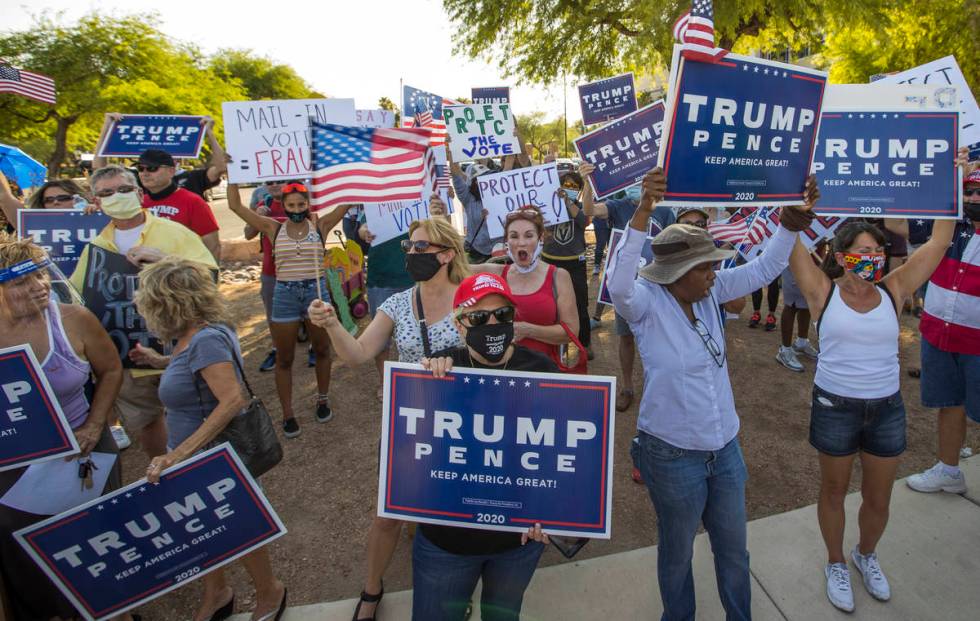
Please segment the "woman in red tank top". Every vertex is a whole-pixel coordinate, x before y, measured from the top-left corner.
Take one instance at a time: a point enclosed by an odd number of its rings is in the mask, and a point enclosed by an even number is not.
[[[523,346],[546,354],[555,359],[558,347],[570,341],[569,336],[559,323],[564,323],[573,335],[578,333],[578,316],[573,287],[570,276],[566,270],[548,264],[540,259],[545,231],[543,218],[539,210],[533,207],[525,207],[509,214],[505,223],[505,239],[508,255],[514,263],[508,265],[488,264],[473,266],[475,272],[491,272],[501,275],[507,282],[517,303],[514,326],[516,342]]]

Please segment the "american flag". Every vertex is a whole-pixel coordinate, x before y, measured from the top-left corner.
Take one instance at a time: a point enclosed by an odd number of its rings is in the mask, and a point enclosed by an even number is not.
[[[675,39],[682,44],[682,56],[689,59],[712,63],[717,62],[729,52],[725,50],[715,46],[715,36],[713,22],[713,7],[712,0],[693,0],[691,10],[684,14],[675,22],[673,30]]]
[[[432,147],[445,147],[448,141],[448,137],[442,110],[444,105],[453,105],[458,102],[404,84],[403,89],[403,108],[402,112],[403,126],[408,128],[420,126],[427,126],[432,132]]]
[[[0,92],[8,92],[46,103],[56,104],[56,96],[54,80],[47,76],[18,69],[0,59]]]
[[[716,241],[728,242],[736,245],[745,244],[755,245],[761,243],[767,235],[768,230],[767,221],[769,208],[762,207],[755,209],[746,209],[735,214],[723,221],[708,223],[708,231]]]
[[[370,203],[420,199],[427,186],[431,188],[434,159],[430,147],[430,131],[422,129],[358,128],[325,123],[311,122],[313,146],[313,178],[311,192],[311,202],[314,209],[321,209],[344,203]]]

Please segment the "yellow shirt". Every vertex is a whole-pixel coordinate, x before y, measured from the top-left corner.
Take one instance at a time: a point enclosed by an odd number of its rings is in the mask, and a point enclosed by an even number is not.
[[[198,235],[181,224],[155,216],[144,210],[144,214],[146,219],[136,245],[157,249],[166,254],[203,264],[213,269],[218,268],[214,257],[203,243]],[[69,280],[80,295],[84,289],[84,281],[89,259],[89,245],[86,245],[73,273]],[[111,221],[90,243],[112,252],[120,252],[114,241],[115,224]],[[132,369],[132,376],[137,377],[162,373],[160,370]]]

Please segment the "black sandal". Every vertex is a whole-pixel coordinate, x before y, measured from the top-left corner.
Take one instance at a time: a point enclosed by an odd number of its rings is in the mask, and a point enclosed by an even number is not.
[[[374,616],[360,620],[363,621],[375,621],[377,617],[377,611],[384,594],[383,582],[380,593],[376,594],[369,594],[365,591],[361,592],[359,600],[353,615],[352,621],[357,621],[358,619],[359,612],[363,603],[372,603],[376,604]]]

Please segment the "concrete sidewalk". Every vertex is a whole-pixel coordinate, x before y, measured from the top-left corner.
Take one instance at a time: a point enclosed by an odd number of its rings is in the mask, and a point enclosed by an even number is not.
[[[873,600],[864,589],[859,573],[852,567],[851,574],[857,611],[849,618],[916,621],[933,620],[954,621],[980,618],[980,456],[961,462],[972,490],[965,496],[916,493],[901,480],[895,483],[889,526],[877,552],[892,589],[892,600],[886,603]],[[656,546],[577,562],[571,562],[537,570],[526,594],[522,619],[534,621],[657,620],[662,612],[656,580]],[[827,558],[817,524],[815,505],[753,521],[748,527],[752,577],[753,617],[760,621],[828,619],[849,617],[831,606],[826,597],[823,568]],[[699,619],[725,619],[717,595],[712,556],[706,534],[696,538],[694,568]],[[283,621],[349,621],[356,599],[289,608]],[[385,621],[408,620],[411,616],[411,591],[386,594],[379,612]],[[859,494],[851,494],[846,501],[847,513],[846,549],[856,544]],[[471,619],[480,619],[478,605]],[[234,619],[245,621],[248,615],[237,615]]]

